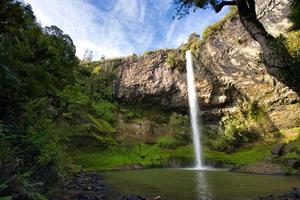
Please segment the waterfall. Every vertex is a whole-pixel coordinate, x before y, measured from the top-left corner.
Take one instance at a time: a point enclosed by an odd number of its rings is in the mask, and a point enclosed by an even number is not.
[[[203,167],[202,162],[201,147],[200,134],[200,130],[198,124],[198,110],[199,112],[195,83],[193,67],[192,56],[191,51],[187,51],[186,54],[186,59],[187,77],[188,91],[188,95],[190,111],[190,119],[192,127],[193,135],[193,143],[195,155],[195,159],[196,169],[202,169]]]

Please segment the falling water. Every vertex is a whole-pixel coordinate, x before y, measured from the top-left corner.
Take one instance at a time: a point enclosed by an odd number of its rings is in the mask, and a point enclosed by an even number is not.
[[[195,153],[195,157],[196,169],[202,169],[203,167],[202,163],[201,148],[200,134],[200,130],[198,126],[198,109],[199,111],[196,90],[194,79],[192,56],[191,51],[187,51],[186,54],[186,63],[187,73],[188,93],[189,100],[190,114],[190,119],[192,127],[193,135],[193,144]]]

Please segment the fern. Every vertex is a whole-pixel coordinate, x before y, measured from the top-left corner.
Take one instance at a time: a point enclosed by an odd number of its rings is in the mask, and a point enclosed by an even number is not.
[[[95,128],[101,133],[115,133],[116,131],[117,130],[113,128],[109,123],[104,120],[96,118],[90,114],[87,114],[88,120],[89,118],[92,123],[94,128]]]

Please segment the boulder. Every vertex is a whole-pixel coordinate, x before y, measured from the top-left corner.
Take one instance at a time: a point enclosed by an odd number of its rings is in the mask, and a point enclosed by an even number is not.
[[[275,155],[281,156],[283,154],[284,150],[284,147],[287,145],[284,143],[279,143],[275,145],[274,145],[272,149],[271,148],[271,152],[274,156]]]

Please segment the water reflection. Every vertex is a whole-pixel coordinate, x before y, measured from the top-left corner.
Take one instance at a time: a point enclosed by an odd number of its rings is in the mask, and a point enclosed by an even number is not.
[[[198,171],[196,172],[197,174],[196,191],[197,199],[200,200],[212,200],[214,199],[214,195],[213,194],[210,190],[205,171]]]
[[[300,181],[299,177],[288,177],[270,176],[243,174],[212,170],[195,170],[161,169],[155,170],[137,170],[113,172],[107,172],[103,173],[105,179],[109,189],[111,190],[108,199],[117,199],[122,194],[130,194],[134,193],[149,197],[160,196],[164,199],[181,200],[244,200],[257,198],[259,196],[266,196],[270,194],[279,195],[291,190],[292,187],[300,187]]]

